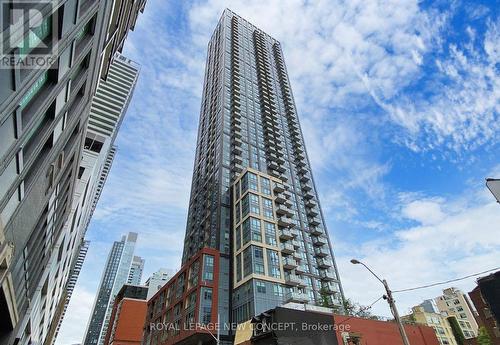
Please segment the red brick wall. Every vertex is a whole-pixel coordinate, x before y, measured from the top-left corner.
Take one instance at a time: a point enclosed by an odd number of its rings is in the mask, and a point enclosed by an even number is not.
[[[399,331],[396,323],[358,318],[339,315],[334,315],[334,322],[339,328],[344,327],[346,332],[360,334],[362,337],[361,345],[403,345]],[[411,345],[439,345],[439,343],[433,329],[426,326],[419,326],[405,325],[405,330]],[[337,330],[337,337],[339,344],[343,344],[342,335],[342,330]]]
[[[120,312],[117,316],[117,325],[115,333],[111,343],[112,345],[129,344],[135,344],[140,345],[143,337],[143,326],[145,321],[147,309],[147,302],[144,300],[138,300],[126,298],[122,300],[122,304]]]

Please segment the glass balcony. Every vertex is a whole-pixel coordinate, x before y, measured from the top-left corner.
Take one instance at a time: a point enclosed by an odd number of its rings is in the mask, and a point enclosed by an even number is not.
[[[281,239],[288,240],[293,238],[292,234],[291,234],[290,230],[284,229],[280,231],[279,238]]]
[[[312,239],[313,245],[318,246],[322,246],[326,244],[327,244],[327,238],[322,236],[317,236],[319,237],[313,237]]]
[[[294,259],[287,257],[282,260],[283,266],[283,268],[289,270],[294,269],[297,267],[297,263]]]
[[[290,254],[294,253],[295,249],[294,249],[293,245],[292,245],[288,243],[281,243],[280,249],[281,247],[281,252],[285,254]]]
[[[336,279],[334,275],[331,272],[324,270],[320,272],[320,276],[322,280],[328,281],[332,281]]]
[[[309,298],[307,294],[301,292],[293,291],[292,291],[285,294],[285,301],[287,302],[306,303],[309,301]]]
[[[303,283],[302,279],[298,276],[293,274],[286,274],[285,277],[285,284],[288,285],[295,286],[299,285]]]
[[[327,269],[331,267],[332,265],[332,263],[328,260],[321,258],[322,259],[318,259],[317,262],[318,267],[325,269]]]
[[[325,257],[329,255],[330,254],[328,250],[324,247],[315,247],[314,250],[315,256],[320,257]]]

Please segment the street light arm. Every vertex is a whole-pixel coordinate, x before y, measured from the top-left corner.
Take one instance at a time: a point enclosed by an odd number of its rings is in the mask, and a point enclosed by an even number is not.
[[[378,280],[383,284],[385,285],[382,279],[379,278],[367,265],[362,262],[358,262],[362,265]]]

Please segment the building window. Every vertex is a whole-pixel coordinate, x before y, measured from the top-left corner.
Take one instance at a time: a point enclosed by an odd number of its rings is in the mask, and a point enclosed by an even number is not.
[[[250,220],[250,224],[252,239],[252,241],[261,242],[262,242],[261,228],[260,224],[260,220],[256,218],[250,217],[249,220]]]
[[[246,196],[248,196],[250,200],[250,212],[258,215],[260,212],[259,198],[257,195],[250,193]]]
[[[267,195],[271,195],[271,188],[269,179],[262,177],[260,178],[261,184],[261,190],[263,194]]]
[[[273,250],[267,249],[266,252],[267,252],[267,256],[268,272],[269,276],[277,278],[281,278],[280,265],[278,252]]]
[[[241,208],[239,201],[236,205],[235,210],[235,220],[236,224],[240,222],[241,218],[240,210]]]
[[[263,209],[264,217],[271,219],[273,219],[273,205],[272,200],[266,198],[262,198],[263,202]]]
[[[242,271],[241,258],[241,254],[238,254],[236,257],[236,267],[237,277],[237,281],[240,281],[242,278]]]
[[[241,226],[238,226],[236,230],[236,248],[238,251],[241,247]]]
[[[0,160],[7,152],[7,151],[15,141],[15,133],[16,135],[14,118],[11,114],[0,126]]]
[[[212,302],[212,288],[204,287],[203,286],[200,290],[200,308],[199,321],[203,324],[208,324],[211,322]]]
[[[253,250],[254,269],[253,270],[254,273],[264,275],[265,273],[264,263],[263,254],[263,248],[256,246],[252,246]]]
[[[211,255],[206,255],[206,253],[203,257],[204,261],[203,262],[203,280],[206,281],[213,281],[214,267],[214,257]]]
[[[262,293],[265,294],[266,292],[266,286],[264,282],[260,281],[256,281],[256,289],[258,293]]]
[[[252,273],[252,259],[251,246],[250,246],[246,248],[243,253],[243,270],[244,278]]]
[[[264,222],[265,226],[265,232],[266,244],[274,246],[277,246],[276,233],[275,224],[267,222]]]

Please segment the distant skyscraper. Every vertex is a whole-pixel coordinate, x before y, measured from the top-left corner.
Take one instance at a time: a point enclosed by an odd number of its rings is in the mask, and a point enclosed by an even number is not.
[[[128,276],[127,284],[134,285],[140,285],[145,261],[144,259],[138,256],[134,256],[133,259],[129,273],[129,278]]]
[[[100,284],[89,321],[84,341],[85,345],[103,344],[111,314],[114,298],[123,285],[127,283],[134,255],[133,256],[138,234],[131,232],[127,236],[123,236],[121,240],[114,242],[107,260]]]
[[[66,287],[66,299],[64,305],[63,310],[59,317],[52,339],[52,344],[54,344],[58,334],[68,306],[78,279],[81,270],[89,247],[90,241],[83,240],[79,249],[79,253],[76,259],[70,274]]]
[[[287,302],[312,303],[342,309],[342,290],[329,237],[307,155],[280,43],[264,32],[229,10],[225,10],[209,42],[191,192],[183,254],[183,266],[203,248],[215,248],[221,253],[217,275],[219,282],[216,302],[221,323],[246,321],[255,315]],[[224,344],[233,340],[224,328],[221,332]]]
[[[160,290],[160,288],[164,286],[172,276],[167,269],[161,267],[158,271],[153,273],[147,280],[145,284],[148,288],[147,299],[149,300],[156,292]]]

